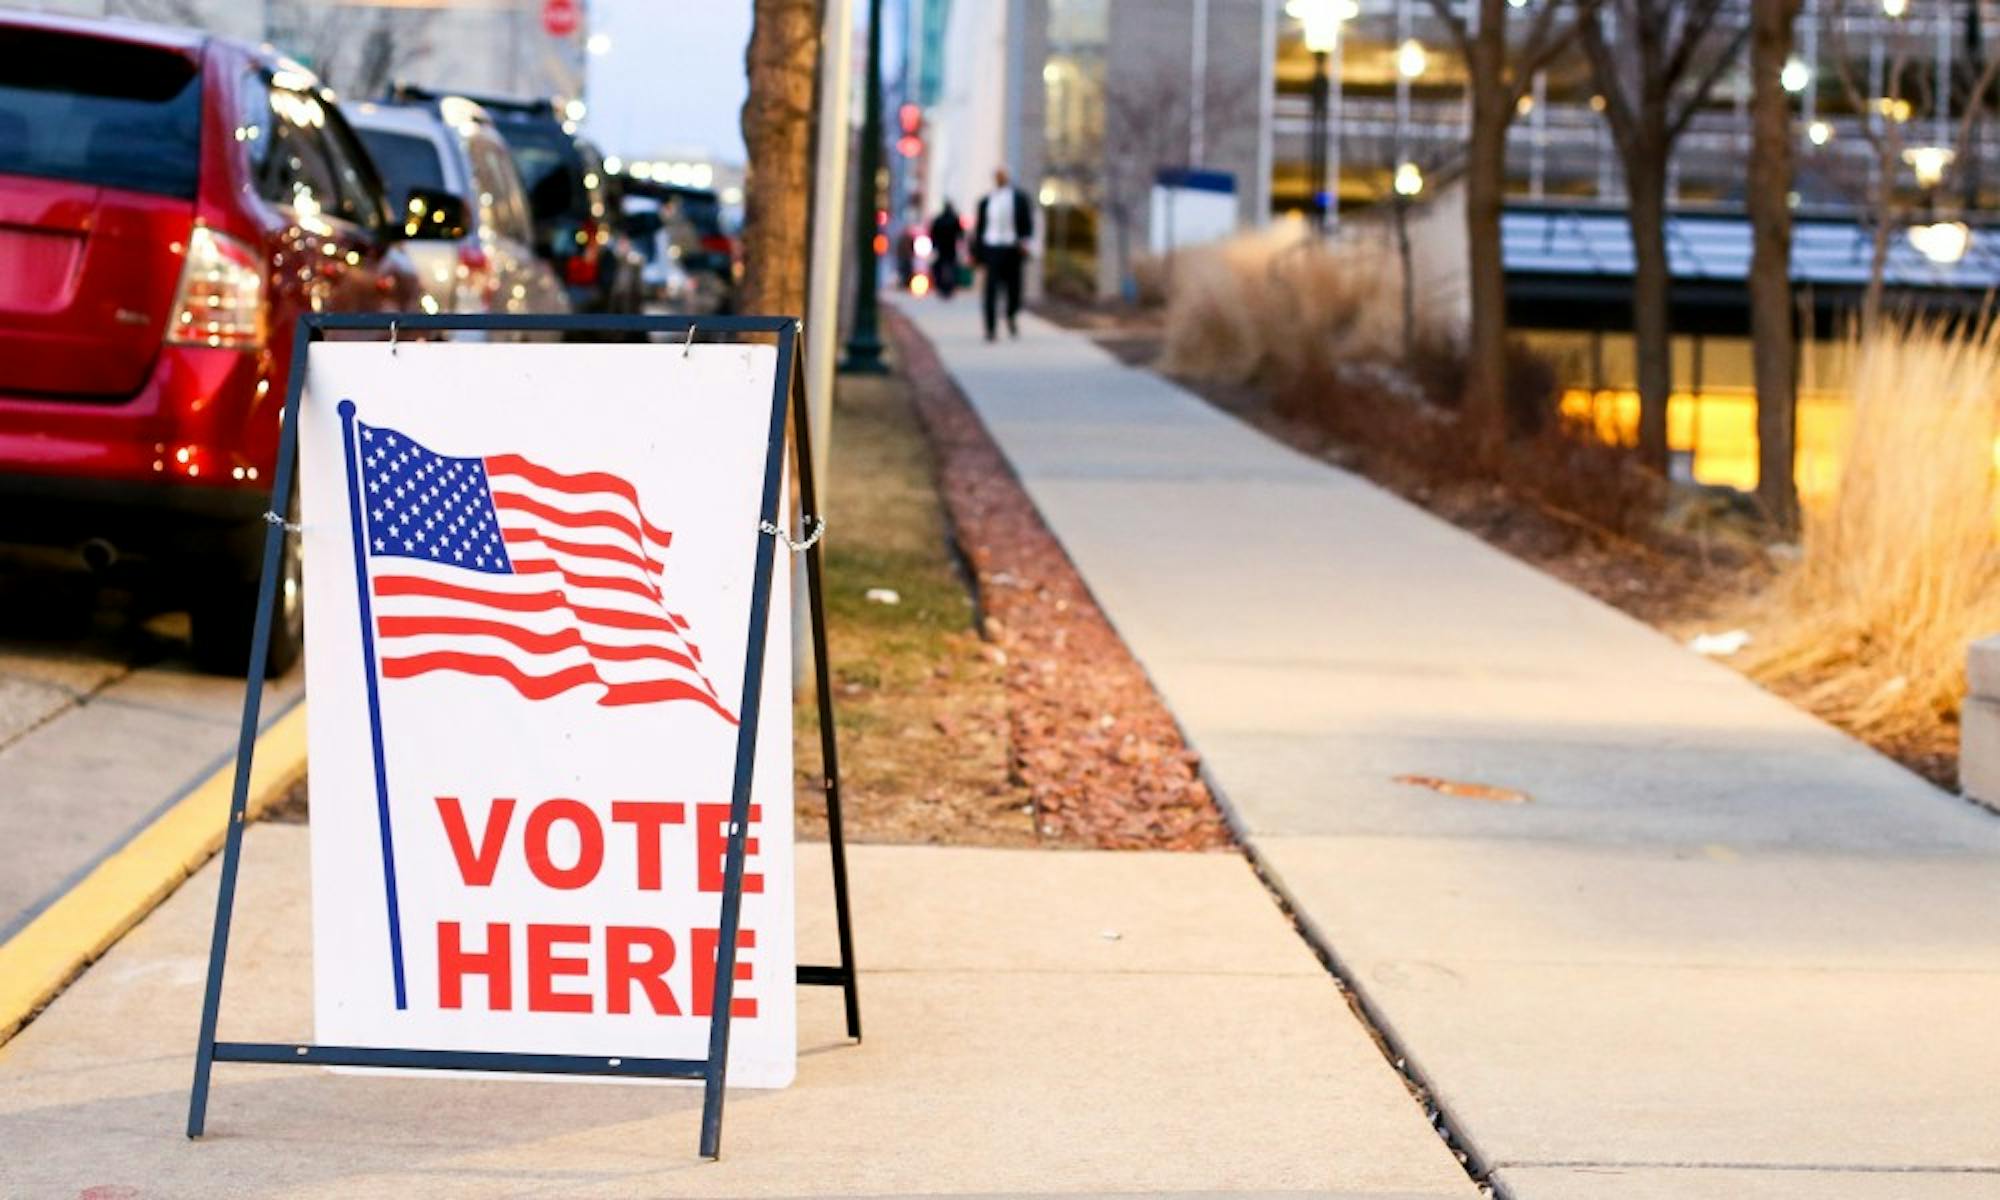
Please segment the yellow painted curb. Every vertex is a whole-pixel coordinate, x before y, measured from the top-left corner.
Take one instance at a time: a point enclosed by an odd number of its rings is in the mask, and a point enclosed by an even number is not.
[[[222,847],[236,768],[233,761],[190,791],[0,948],[0,1045],[6,1041],[94,960],[104,953]],[[287,794],[304,775],[306,762],[306,709],[302,703],[266,730],[258,739],[246,808],[252,819]]]

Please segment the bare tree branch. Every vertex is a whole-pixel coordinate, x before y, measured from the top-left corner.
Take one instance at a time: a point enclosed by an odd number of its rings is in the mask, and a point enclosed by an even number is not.
[[[1669,118],[1667,130],[1669,142],[1678,139],[1701,106],[1705,103],[1724,73],[1735,64],[1748,40],[1751,26],[1746,22],[1731,38],[1725,48],[1715,56],[1695,85],[1684,92],[1682,106]],[[1674,84],[1671,80],[1669,86],[1670,93]]]
[[[1439,21],[1444,24],[1463,56],[1470,57],[1472,44],[1470,32],[1466,22],[1453,9],[1451,0],[1428,0],[1430,8]]]

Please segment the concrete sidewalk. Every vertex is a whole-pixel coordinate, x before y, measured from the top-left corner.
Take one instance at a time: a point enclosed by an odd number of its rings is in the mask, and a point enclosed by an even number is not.
[[[213,862],[0,1051],[0,1197],[716,1196],[1176,1193],[1259,1195],[1308,1192],[1357,1200],[1475,1200],[1476,1191],[1318,963],[1240,856],[864,847],[851,851],[866,1043],[846,1043],[835,990],[804,990],[799,1080],[787,1091],[731,1093],[720,1164],[695,1157],[700,1091],[690,1088],[338,1075],[302,1068],[219,1065],[204,1142],[182,1138],[217,869]],[[230,1039],[288,1040],[311,1035],[306,830],[295,825],[249,829],[220,1032]],[[811,961],[830,961],[833,938],[824,847],[801,851],[800,948]]]
[[[1151,374],[1122,367],[1082,337],[1027,318],[1019,342],[983,343],[972,303],[908,305],[996,437],[1107,613],[1160,688],[1256,850],[1441,1101],[1451,1123],[1504,1194],[1524,1200],[1823,1196],[1960,1199],[2000,1195],[2000,819],[1936,789],[1720,667],[1353,476],[1289,451]],[[1527,790],[1531,804],[1496,806],[1391,783],[1403,772],[1472,780]]]

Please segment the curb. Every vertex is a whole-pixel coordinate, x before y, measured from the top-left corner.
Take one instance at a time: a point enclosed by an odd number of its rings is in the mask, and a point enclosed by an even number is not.
[[[79,975],[219,850],[225,834],[235,771],[234,760],[203,780],[4,944],[0,944],[0,1047]],[[306,707],[300,703],[258,736],[246,810],[252,820],[284,796],[304,777],[306,758]]]

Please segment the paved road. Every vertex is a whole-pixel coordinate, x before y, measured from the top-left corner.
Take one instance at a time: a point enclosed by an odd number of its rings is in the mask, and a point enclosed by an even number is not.
[[[983,344],[970,304],[908,306],[983,416],[1107,613],[1156,681],[1264,860],[1442,1102],[1453,1125],[1510,1198],[2000,1197],[2000,819],[1937,790],[1739,677],[1351,475],[1288,451],[1147,372],[1126,369],[1080,337],[1028,319],[1020,343]],[[1453,798],[1391,782],[1405,772],[1521,787],[1534,799],[1516,807]]]
[[[101,858],[233,754],[243,695],[243,682],[198,674],[189,661],[185,614],[166,612],[163,590],[139,578],[111,587],[49,556],[0,551],[0,942],[13,934]],[[274,716],[295,701],[303,686],[297,672],[276,684],[266,703],[266,716]]]

